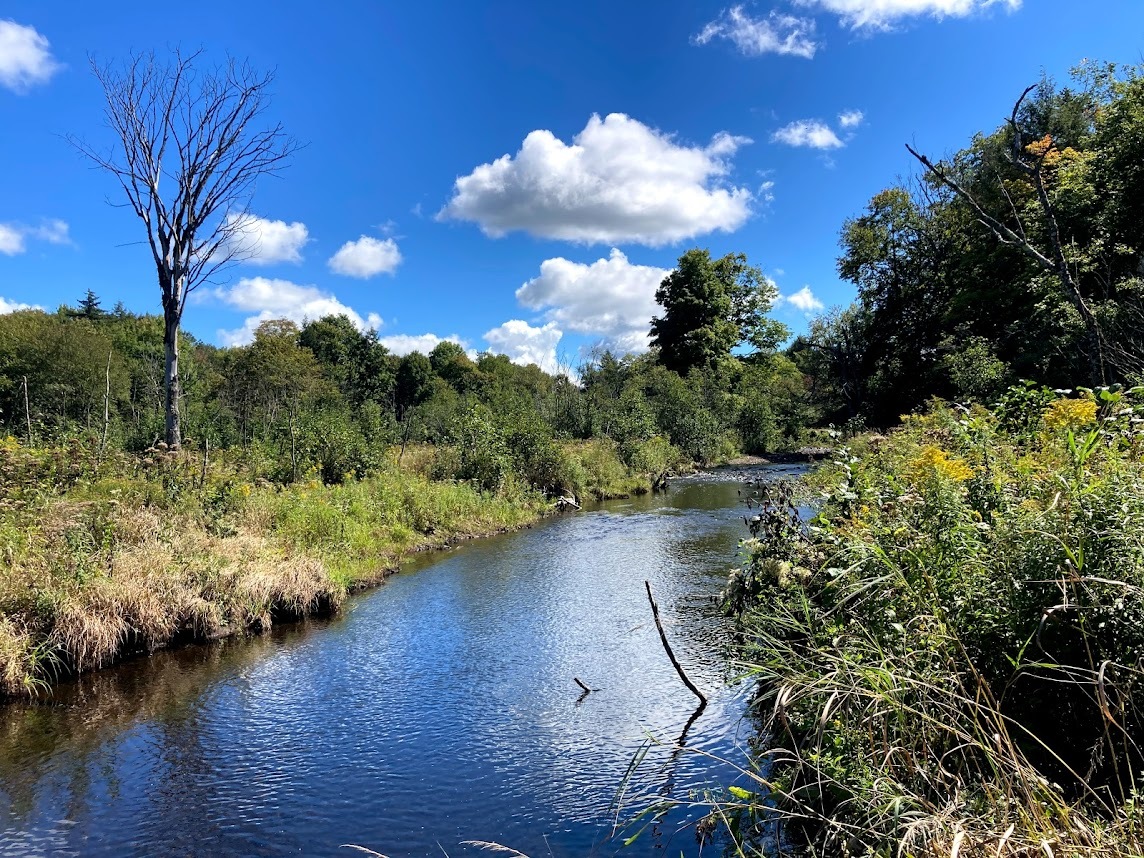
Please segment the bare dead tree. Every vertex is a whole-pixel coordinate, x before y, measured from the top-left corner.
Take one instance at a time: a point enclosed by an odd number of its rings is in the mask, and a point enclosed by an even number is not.
[[[987,211],[974,194],[959,183],[945,166],[934,162],[907,144],[906,148],[938,182],[948,188],[972,208],[979,220],[1001,243],[1016,247],[1042,269],[1058,277],[1067,298],[1076,310],[1085,325],[1090,378],[1093,383],[1107,382],[1107,344],[1096,315],[1088,303],[1070,267],[1062,240],[1055,209],[1045,185],[1044,164],[1050,147],[1026,147],[1018,120],[1018,113],[1026,98],[1037,86],[1033,85],[1026,88],[1017,100],[1007,121],[1012,131],[1012,143],[1008,159],[1015,168],[1029,178],[1035,190],[1049,245],[1046,251],[1037,247],[1026,233],[1018,212],[1002,182],[1001,187],[1012,211],[1014,227]]]
[[[69,141],[98,167],[114,175],[126,196],[126,205],[143,222],[158,276],[164,319],[165,370],[164,375],[165,440],[174,448],[181,443],[178,333],[188,296],[227,266],[253,254],[247,210],[258,177],[277,174],[298,146],[279,124],[258,127],[269,102],[269,87],[274,77],[231,59],[219,66],[200,68],[203,51],[184,54],[177,49],[168,61],[159,60],[153,52],[137,54],[120,64],[90,64],[106,98],[105,117],[117,140],[108,152],[72,136]]]

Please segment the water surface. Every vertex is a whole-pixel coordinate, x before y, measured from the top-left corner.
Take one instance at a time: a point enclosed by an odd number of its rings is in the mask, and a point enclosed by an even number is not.
[[[291,855],[350,856],[349,842],[392,856],[478,854],[465,840],[497,841],[535,857],[613,855],[636,829],[623,825],[638,809],[663,796],[684,800],[732,780],[751,729],[743,718],[748,690],[726,685],[726,625],[709,597],[720,589],[744,531],[739,482],[709,477],[676,482],[667,495],[614,502],[540,523],[531,529],[416,558],[382,588],[351,600],[340,617],[283,628],[269,635],[156,654],[62,685],[49,700],[0,708],[0,855]],[[702,811],[679,809],[646,830],[622,855],[699,854],[690,822]],[[687,733],[687,751],[672,755],[672,747],[696,706],[661,648],[644,589],[651,582],[677,657],[711,702]],[[643,747],[649,750],[633,776],[624,776]],[[573,677],[598,690],[584,697]]]

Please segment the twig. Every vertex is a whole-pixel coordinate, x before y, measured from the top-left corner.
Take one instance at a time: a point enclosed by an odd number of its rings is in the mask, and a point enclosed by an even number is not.
[[[589,693],[593,690],[577,677],[573,677],[576,684],[583,690],[585,694]]]
[[[658,606],[653,596],[649,582],[645,580],[645,586],[658,632],[664,648],[670,660],[684,684],[701,702],[705,706],[708,700],[689,679],[675,656],[666,636],[660,617]]]

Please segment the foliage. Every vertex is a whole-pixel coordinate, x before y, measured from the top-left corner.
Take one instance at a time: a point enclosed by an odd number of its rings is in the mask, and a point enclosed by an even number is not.
[[[798,854],[939,855],[1050,854],[1058,855],[1139,854],[1144,838],[1136,809],[1144,696],[1140,660],[1144,655],[1144,474],[1141,426],[1144,389],[1103,389],[1031,402],[1035,420],[937,403],[889,435],[857,438],[809,480],[824,496],[816,517],[804,523],[781,494],[764,505],[756,539],[748,540],[749,563],[730,578],[726,599],[742,623],[745,664],[761,681],[758,705],[770,751],[760,746],[753,794],[733,796],[720,812],[732,816],[744,851],[779,841]],[[1010,393],[1010,402],[1029,401],[1029,386]]]
[[[858,288],[857,305],[824,318],[792,346],[791,357],[811,376],[827,419],[840,422],[861,413],[871,425],[887,426],[932,396],[990,402],[1017,378],[1028,378],[1057,389],[1082,378],[1087,384],[1134,383],[1144,370],[1144,296],[1139,265],[1144,252],[1144,172],[1140,168],[1144,131],[1144,80],[1139,70],[1088,63],[1074,71],[1072,87],[1061,87],[1046,79],[1022,100],[1013,119],[943,161],[929,166],[923,178],[888,188],[873,196],[864,212],[843,224],[839,273]],[[1063,278],[1056,254],[1058,247],[1069,276]]]
[[[708,250],[695,248],[684,253],[656,291],[656,300],[663,308],[663,314],[651,320],[652,344],[659,349],[659,361],[667,368],[686,376],[694,368],[712,369],[728,357],[735,346],[744,342],[763,352],[771,352],[787,335],[781,324],[765,317],[778,292],[758,269],[749,265],[744,254],[732,254],[713,260]]]

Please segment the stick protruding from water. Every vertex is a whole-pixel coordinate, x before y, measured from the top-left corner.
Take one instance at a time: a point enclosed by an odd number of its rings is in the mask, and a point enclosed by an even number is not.
[[[655,622],[662,644],[670,660],[679,676],[685,685],[701,702],[701,706],[706,707],[707,699],[691,681],[676,658],[666,636],[660,617],[658,606],[653,596],[650,586],[650,582],[645,580],[645,586]]]

